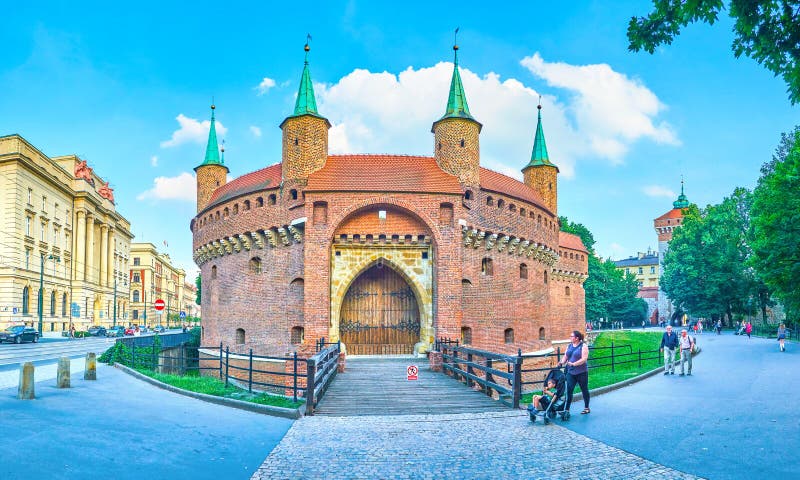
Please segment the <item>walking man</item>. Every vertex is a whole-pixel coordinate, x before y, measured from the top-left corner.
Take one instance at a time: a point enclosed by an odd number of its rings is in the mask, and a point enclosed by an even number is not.
[[[674,376],[674,367],[676,348],[678,347],[679,341],[677,336],[673,331],[671,325],[667,325],[666,330],[662,336],[660,350],[663,350],[664,356],[664,375],[673,374]]]
[[[682,329],[679,341],[680,349],[680,360],[681,372],[679,376],[684,376],[684,364],[688,361],[688,375],[691,376],[692,366],[692,356],[695,346],[695,339],[688,335],[687,329]]]

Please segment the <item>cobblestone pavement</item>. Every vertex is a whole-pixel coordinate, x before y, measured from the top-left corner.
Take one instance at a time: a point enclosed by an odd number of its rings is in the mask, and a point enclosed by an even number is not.
[[[556,424],[546,426],[539,422],[531,425],[523,411],[426,416],[342,417],[306,417],[296,422],[251,479],[258,480],[303,479],[424,479],[447,478],[484,479],[604,479],[615,478],[638,479],[692,479],[698,477],[677,471],[568,430]]]

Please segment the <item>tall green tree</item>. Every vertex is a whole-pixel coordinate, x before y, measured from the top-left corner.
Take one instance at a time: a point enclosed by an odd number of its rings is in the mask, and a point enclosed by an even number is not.
[[[196,297],[195,302],[197,305],[201,305],[202,292],[201,287],[202,282],[201,280],[201,276],[202,275],[198,274],[195,280],[196,290]]]
[[[755,60],[777,76],[781,75],[787,85],[787,91],[792,104],[800,103],[800,0],[728,0],[727,5],[728,13],[735,23],[733,29],[735,36],[732,46],[733,53],[738,58],[743,54]],[[659,45],[671,43],[683,27],[696,22],[701,22],[713,25],[718,19],[726,4],[723,0],[653,0],[653,11],[646,17],[632,17],[628,26],[629,51],[644,50],[652,54]]]
[[[584,284],[586,312],[586,320],[593,321],[602,318],[609,320],[638,324],[646,317],[647,306],[643,299],[637,298],[638,288],[634,275],[624,273],[616,269],[616,265],[610,260],[603,261],[596,256],[594,250],[595,240],[589,229],[582,224],[569,221],[568,217],[560,216],[561,230],[579,236],[589,252],[588,259],[588,277]]]
[[[791,146],[782,160],[775,162],[770,171],[761,177],[754,192],[753,211],[753,263],[762,279],[774,292],[786,308],[788,317],[795,321],[800,320],[800,132],[796,128]]]

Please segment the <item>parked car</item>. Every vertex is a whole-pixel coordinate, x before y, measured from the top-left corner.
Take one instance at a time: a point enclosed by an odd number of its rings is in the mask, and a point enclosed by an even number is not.
[[[156,333],[163,333],[167,330],[166,329],[163,325],[158,325],[153,328],[153,332]]]
[[[28,341],[38,342],[40,334],[36,329],[22,325],[18,326],[13,326],[9,327],[0,333],[0,343],[5,342],[12,342],[17,344]]]
[[[129,336],[133,336],[135,332],[136,328],[135,326],[128,326],[124,331],[124,335]]]
[[[99,326],[91,326],[93,327],[89,327],[87,331],[89,335],[94,336],[105,336],[107,331],[105,327]]]
[[[121,337],[125,335],[125,331],[126,329],[122,326],[114,326],[108,329],[107,328],[106,334],[105,332],[106,337]]]
[[[139,329],[139,333],[141,334],[150,333],[151,331],[148,327],[144,326],[140,326]]]

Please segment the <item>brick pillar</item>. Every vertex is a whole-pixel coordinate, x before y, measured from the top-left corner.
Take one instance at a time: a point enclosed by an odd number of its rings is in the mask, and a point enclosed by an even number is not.
[[[429,358],[430,370],[433,372],[442,372],[442,364],[443,360],[442,353],[438,351],[432,351],[428,353]]]

